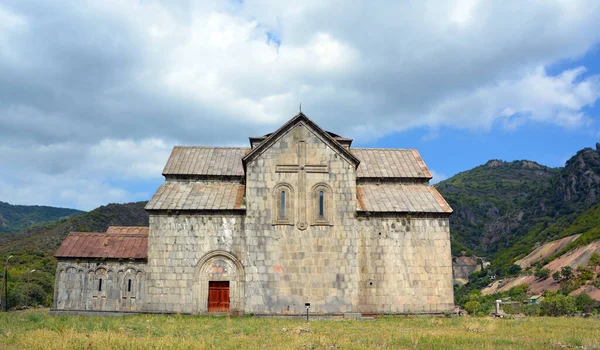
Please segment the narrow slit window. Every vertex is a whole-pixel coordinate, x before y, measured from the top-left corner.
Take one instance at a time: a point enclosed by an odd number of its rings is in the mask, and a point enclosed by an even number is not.
[[[132,281],[130,278],[128,281],[128,286],[127,291],[130,292],[131,292],[132,286]]]
[[[101,277],[98,281],[98,292],[101,292],[102,290],[102,281]]]
[[[285,191],[281,191],[281,201],[280,199],[281,204],[280,211],[281,215],[280,216],[281,218],[285,218],[286,216],[285,205],[286,197],[286,193]]]
[[[320,217],[324,217],[324,193],[325,192],[321,191],[319,193],[319,215]]]

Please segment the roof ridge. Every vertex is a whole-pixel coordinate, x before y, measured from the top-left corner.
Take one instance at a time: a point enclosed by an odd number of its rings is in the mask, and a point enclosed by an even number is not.
[[[416,150],[418,149],[412,148],[378,148],[360,147],[352,147],[351,146],[350,151],[355,150],[407,150],[411,151]]]
[[[106,235],[110,236],[117,235],[123,236],[134,235],[138,235],[147,236],[148,234],[149,233],[135,232],[125,232],[127,233],[119,232],[109,232],[111,233],[105,232],[70,232],[69,235]]]
[[[111,227],[126,228],[149,228],[149,226],[135,226],[119,225],[110,225],[109,228]]]
[[[246,147],[224,146],[193,146],[177,145],[173,147],[176,148],[190,148],[209,149],[242,149],[246,150],[251,148],[250,147]]]

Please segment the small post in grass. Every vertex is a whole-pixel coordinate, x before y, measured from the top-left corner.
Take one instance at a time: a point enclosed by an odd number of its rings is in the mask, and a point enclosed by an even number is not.
[[[305,303],[306,311],[306,320],[308,324],[309,321],[309,315],[310,303]]]

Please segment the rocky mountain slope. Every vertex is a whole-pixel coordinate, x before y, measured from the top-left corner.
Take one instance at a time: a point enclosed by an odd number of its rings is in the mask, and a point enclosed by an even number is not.
[[[49,223],[60,219],[70,217],[84,213],[83,211],[72,209],[51,207],[47,206],[36,206],[14,205],[0,201],[0,233],[7,233],[19,231],[33,225]]]
[[[455,212],[451,219],[451,228],[453,243],[453,255],[459,255],[462,248],[470,250],[479,255],[493,258],[497,273],[502,274],[519,259],[532,252],[537,246],[560,237],[565,237],[564,230],[582,214],[600,202],[600,145],[595,149],[587,148],[580,151],[566,162],[565,168],[549,168],[530,161],[521,161],[507,162],[492,160],[483,165],[457,175],[436,185],[436,187],[453,208]]]

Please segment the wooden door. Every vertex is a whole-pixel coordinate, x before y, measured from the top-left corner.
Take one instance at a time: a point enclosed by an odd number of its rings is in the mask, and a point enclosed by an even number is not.
[[[209,281],[208,312],[229,312],[229,281]]]

